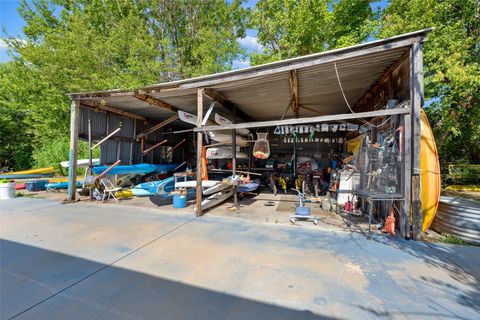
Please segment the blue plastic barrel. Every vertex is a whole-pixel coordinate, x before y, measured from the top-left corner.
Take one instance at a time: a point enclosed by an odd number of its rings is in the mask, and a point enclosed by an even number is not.
[[[186,208],[187,206],[187,196],[185,195],[173,195],[173,207],[176,208]]]

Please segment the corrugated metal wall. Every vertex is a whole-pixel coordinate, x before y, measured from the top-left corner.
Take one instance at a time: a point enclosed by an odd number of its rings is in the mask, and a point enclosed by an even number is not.
[[[434,230],[441,233],[448,233],[457,236],[468,243],[480,245],[480,203],[476,201],[458,198],[445,197],[441,197],[437,213],[431,227]]]
[[[91,119],[92,136],[100,136],[98,137],[106,136],[106,129],[107,113],[102,111],[98,111],[88,108],[80,107],[80,117],[79,134],[82,135],[88,136],[88,119]]]
[[[161,154],[160,147],[145,155],[142,160],[141,143],[134,140],[134,136],[143,132],[152,126],[141,121],[124,117],[116,114],[100,111],[85,107],[80,107],[80,119],[79,134],[80,138],[87,139],[88,135],[88,119],[91,119],[92,135],[95,140],[99,140],[121,126],[121,130],[100,146],[101,154],[100,160],[102,164],[110,164],[119,159],[125,164],[150,163],[161,163],[165,162]],[[188,138],[187,134],[162,134],[162,131],[157,131],[147,137],[148,143],[143,147],[146,149],[161,141],[166,139],[169,141],[165,145],[173,146],[183,139]],[[184,155],[182,148],[180,148],[174,152],[174,162],[179,162],[183,161]],[[188,141],[183,147],[187,148]]]

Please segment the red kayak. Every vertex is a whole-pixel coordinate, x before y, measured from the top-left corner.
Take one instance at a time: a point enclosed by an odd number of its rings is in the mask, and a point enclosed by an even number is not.
[[[16,183],[15,188],[17,190],[25,189],[26,188],[25,183]]]

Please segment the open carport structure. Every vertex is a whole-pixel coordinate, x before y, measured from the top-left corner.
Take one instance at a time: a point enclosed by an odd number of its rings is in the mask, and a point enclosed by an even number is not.
[[[390,38],[287,60],[217,74],[153,85],[131,91],[119,90],[72,94],[71,117],[71,140],[68,199],[75,200],[75,179],[78,137],[82,137],[82,116],[88,112],[96,119],[110,115],[122,118],[124,123],[131,121],[131,134],[118,140],[130,145],[124,156],[131,163],[145,162],[144,156],[135,157],[135,148],[146,143],[145,138],[169,126],[178,132],[188,128],[196,133],[197,185],[196,214],[202,214],[202,167],[201,162],[202,146],[206,132],[228,130],[232,133],[233,175],[236,169],[235,140],[236,130],[327,123],[355,123],[366,128],[371,141],[375,142],[378,128],[387,123],[400,134],[402,164],[397,176],[396,197],[389,199],[400,203],[398,231],[402,237],[408,237],[412,227],[414,239],[420,239],[422,218],[420,168],[420,115],[423,102],[423,80],[422,45],[431,29],[427,29]],[[230,118],[233,123],[221,125],[210,125],[206,122],[213,109]],[[177,118],[179,109],[197,115],[196,128],[189,128]],[[399,102],[395,105],[386,107],[391,100]],[[154,146],[159,140],[148,142]],[[411,206],[413,220],[409,219]],[[106,118],[99,123],[109,123]],[[123,152],[117,149],[118,157]],[[176,139],[171,144],[179,143]]]

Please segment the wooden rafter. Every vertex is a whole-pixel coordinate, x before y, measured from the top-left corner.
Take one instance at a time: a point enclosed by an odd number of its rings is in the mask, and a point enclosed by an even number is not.
[[[176,113],[179,109],[172,105],[158,99],[145,94],[135,94],[134,97],[138,99],[148,103],[151,105],[155,106],[164,110]]]
[[[170,117],[166,119],[158,124],[147,130],[142,133],[138,134],[136,137],[136,139],[140,139],[147,135],[152,133],[158,130],[176,120],[179,118],[178,114],[175,114]]]
[[[247,115],[242,111],[238,108],[237,108],[220,93],[214,89],[210,88],[204,88],[204,95],[210,99],[211,100],[216,102],[225,110],[229,113],[233,115],[234,113],[234,109],[236,109],[236,112],[235,110],[237,116],[245,121],[250,121],[251,117]]]
[[[291,104],[292,110],[297,118],[298,116],[299,103],[298,84],[298,77],[297,70],[290,70],[289,75],[290,88],[291,98]]]
[[[384,82],[388,81],[392,74],[405,60],[409,58],[409,50],[405,50],[407,51],[395,62],[379,77],[377,81],[375,81],[363,95],[357,101],[353,107],[354,111],[358,112],[369,111],[364,106],[367,105],[367,101],[372,98],[374,94],[378,89]]]
[[[147,118],[125,111],[106,105],[104,105],[98,102],[81,100],[80,102],[80,106],[88,107],[93,109],[97,109],[113,113],[126,117],[143,121],[147,121]]]

